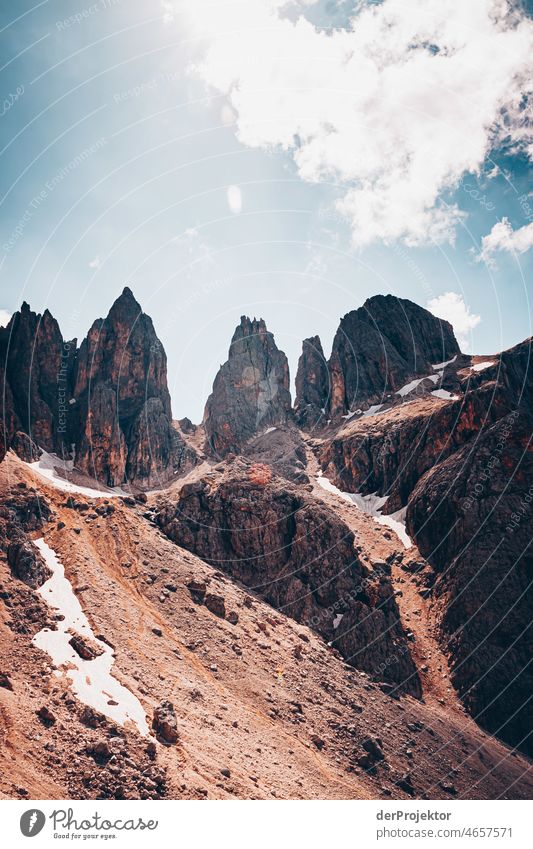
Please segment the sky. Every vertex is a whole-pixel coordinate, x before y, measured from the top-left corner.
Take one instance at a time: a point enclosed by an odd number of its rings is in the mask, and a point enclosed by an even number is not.
[[[82,338],[95,318],[103,317],[126,284],[150,316],[166,350],[174,415],[199,421],[218,366],[226,359],[231,336],[242,314],[264,318],[288,357],[293,379],[303,338],[319,333],[327,357],[340,317],[377,292],[409,298],[452,321],[464,351],[484,355],[509,347],[532,334],[530,294],[533,247],[532,142],[530,133],[533,27],[531,3],[500,0],[367,0],[283,2],[279,0],[127,0],[0,2],[0,229],[0,325],[26,300],[38,313],[49,307],[67,339]]]

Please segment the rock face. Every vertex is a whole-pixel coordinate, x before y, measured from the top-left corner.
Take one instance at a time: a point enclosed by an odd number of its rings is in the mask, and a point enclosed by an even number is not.
[[[156,733],[157,738],[163,745],[170,746],[174,745],[179,739],[176,717],[173,704],[169,700],[164,700],[155,708],[153,718],[152,727]]]
[[[323,466],[343,490],[388,495],[387,513],[406,506],[406,529],[434,570],[434,612],[443,642],[451,659],[453,680],[468,709],[480,724],[512,745],[532,754],[533,710],[529,699],[533,684],[530,660],[533,647],[530,625],[533,618],[533,555],[530,550],[533,465],[533,379],[531,365],[531,339],[490,360],[495,364],[480,371],[460,370],[456,377],[463,395],[456,401],[421,399],[387,413],[346,426],[321,450]]]
[[[319,501],[288,487],[275,477],[268,483],[258,483],[251,476],[228,480],[212,491],[206,480],[183,486],[178,503],[167,503],[159,512],[157,522],[167,537],[254,590],[276,608],[300,622],[308,625],[336,646],[349,663],[382,681],[390,682],[397,691],[420,696],[420,685],[400,620],[389,576],[386,570],[378,574],[367,569],[359,560],[355,551],[353,533],[335,514]]]
[[[45,499],[39,496],[34,490],[20,489],[15,487],[10,492],[0,510],[0,547],[7,555],[7,559],[12,575],[33,588],[39,587],[50,577],[51,573],[40,553],[30,538],[29,533],[41,528],[51,517],[51,511]]]
[[[310,430],[319,423],[324,423],[325,417],[325,410],[329,407],[330,384],[328,367],[324,355],[321,342],[318,335],[304,340],[296,377],[296,397],[295,410],[298,423],[306,430]]]
[[[533,619],[533,554],[531,543],[531,508],[533,504],[533,448],[531,444],[532,420],[512,413],[508,417],[493,425],[480,435],[474,450],[468,445],[426,474],[415,489],[407,510],[407,526],[425,557],[434,565],[436,576],[434,591],[442,611],[441,630],[451,656],[453,681],[468,708],[481,725],[514,746],[533,756],[533,707],[530,699],[533,686],[531,623]]]
[[[33,313],[27,304],[13,316],[7,328],[0,329],[0,375],[3,385],[3,451],[12,446],[24,460],[35,459],[39,446],[68,460],[74,444],[76,467],[106,485],[115,486],[127,481],[140,487],[164,484],[177,473],[192,468],[197,456],[173,426],[166,373],[166,356],[149,317],[144,314],[129,289],[125,288],[104,320],[96,320],[78,351],[75,342],[64,342],[57,323],[47,309],[42,316]]]
[[[267,329],[264,320],[249,319],[243,316],[233,336],[227,362],[220,368],[213,385],[213,391],[206,404],[204,419],[208,448],[212,453],[223,456],[230,452],[238,452],[247,440],[261,429],[286,423],[291,415],[291,401],[289,385],[289,372],[287,358],[276,346],[273,335]]]
[[[166,356],[149,317],[143,312],[127,286],[111,308],[106,319],[94,323],[79,350],[75,390],[79,424],[79,439],[76,446],[76,465],[101,482],[115,487],[126,481],[147,486],[162,484],[187,464],[194,465],[194,458],[172,425],[170,402],[166,373]]]
[[[496,392],[492,384],[468,393],[457,401],[447,402],[437,401],[433,398],[416,400],[403,409],[399,408],[349,424],[325,444],[320,454],[323,470],[334,479],[341,490],[366,494],[388,495],[387,512],[393,512],[405,506],[412,491],[423,474],[437,463],[442,461],[476,435],[488,423],[505,414],[506,408],[501,393]]]
[[[343,316],[335,337],[329,365],[331,387],[329,411],[332,418],[345,414],[357,406],[362,399],[379,398],[388,392],[396,391],[414,377],[430,373],[432,365],[452,358],[460,352],[451,325],[410,301],[388,295],[369,298],[362,307]]]
[[[75,343],[64,342],[57,322],[47,309],[41,316],[32,311],[25,301],[19,311],[13,315],[7,327],[0,329],[0,377],[2,385],[2,409],[5,428],[4,445],[9,449],[17,432],[21,432],[29,436],[33,442],[49,451],[55,451],[61,455],[70,450],[69,439],[69,411],[68,400],[71,393]]]

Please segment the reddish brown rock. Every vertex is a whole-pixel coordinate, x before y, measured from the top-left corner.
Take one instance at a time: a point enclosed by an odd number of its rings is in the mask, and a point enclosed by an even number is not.
[[[357,408],[362,400],[381,398],[389,392],[397,390],[415,376],[430,373],[432,364],[444,362],[460,352],[450,324],[442,320],[410,301],[392,296],[379,295],[367,300],[362,307],[347,314],[342,319],[334,340],[329,366],[331,388],[329,410],[332,417],[337,417]]]
[[[2,420],[5,426],[4,447],[10,447],[17,431],[27,434],[35,444],[49,451],[61,452],[70,450],[69,440],[70,414],[69,400],[72,388],[72,374],[76,344],[64,341],[57,323],[48,310],[36,315],[25,301],[20,311],[15,313],[6,328],[0,328],[0,377],[2,385]]]
[[[298,621],[308,625],[337,647],[349,663],[377,678],[394,684],[398,691],[420,696],[420,685],[401,623],[392,587],[388,576],[376,577],[360,562],[354,549],[354,533],[323,503],[275,478],[265,486],[258,486],[245,477],[228,480],[214,490],[204,481],[184,486],[177,503],[168,503],[159,510],[157,521],[164,533],[177,544],[188,549],[258,593],[272,605]],[[341,627],[335,628],[334,621],[339,610],[344,613]]]
[[[76,465],[104,484],[117,487],[127,481],[142,486],[159,486],[195,463],[195,453],[188,448],[172,422],[166,370],[166,355],[153,327],[152,321],[141,309],[130,289],[126,287],[111,309],[106,319],[94,323],[79,350],[75,390],[79,429],[76,451]]]
[[[152,725],[158,739],[163,745],[172,746],[178,741],[179,737],[177,726],[177,721],[173,704],[167,700],[163,700],[158,707],[155,707]]]

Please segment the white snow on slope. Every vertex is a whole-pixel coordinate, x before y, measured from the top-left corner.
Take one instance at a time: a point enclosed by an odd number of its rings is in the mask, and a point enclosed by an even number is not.
[[[53,550],[42,538],[34,541],[53,574],[37,591],[45,602],[64,616],[63,621],[58,621],[56,632],[44,627],[31,641],[50,656],[57,669],[55,674],[60,678],[64,673],[70,679],[73,691],[83,703],[93,708],[121,725],[130,720],[136,724],[140,734],[146,736],[149,732],[144,709],[136,696],[114,678],[110,671],[114,661],[112,648],[104,642],[96,638],[69,581],[65,576],[64,568]],[[72,636],[69,629],[93,641],[103,650],[102,654],[91,660],[83,660],[68,643]]]
[[[96,497],[105,498],[123,496],[128,494],[118,488],[103,490],[77,485],[61,477],[57,470],[64,472],[71,472],[73,468],[72,461],[64,461],[55,455],[43,451],[41,457],[37,461],[27,464],[31,469],[55,488],[65,492],[81,494],[91,498]]]
[[[457,357],[457,355],[455,355],[452,359],[444,362],[432,365],[432,368],[437,371],[442,370],[447,366],[451,364],[456,361]]]
[[[402,397],[406,396],[416,388],[422,381],[427,380],[431,380],[434,384],[440,379],[441,375],[439,374],[432,375],[428,375],[414,380],[410,382],[397,391],[396,394]]]
[[[446,390],[442,389],[431,391],[431,395],[446,400],[458,400],[459,396],[453,394]]]
[[[383,406],[384,405],[380,404],[378,405],[374,405],[370,406],[367,410],[363,412],[362,417],[368,417],[376,415],[380,412]]]
[[[388,527],[395,533],[406,548],[412,547],[412,542],[405,529],[405,517],[406,507],[389,515],[382,515],[381,510],[388,499],[387,496],[378,496],[376,493],[365,496],[359,493],[348,493],[340,490],[327,478],[319,471],[317,478],[318,484],[325,490],[334,493],[353,505],[367,515],[372,516],[380,524]]]
[[[472,371],[478,372],[486,369],[497,364],[496,363],[495,361],[483,361],[485,362],[478,363],[474,365],[471,367]]]

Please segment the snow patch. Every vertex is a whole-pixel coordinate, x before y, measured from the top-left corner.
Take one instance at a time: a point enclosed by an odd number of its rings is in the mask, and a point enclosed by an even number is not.
[[[333,621],[333,628],[336,629],[340,624],[343,618],[344,614],[336,614]]]
[[[435,374],[431,375],[428,375],[414,380],[410,382],[395,393],[403,397],[411,393],[421,382],[425,380],[429,380],[435,383],[440,379],[441,375],[439,374]]]
[[[64,673],[70,679],[73,691],[82,702],[122,725],[128,720],[136,724],[140,734],[146,736],[149,732],[144,709],[134,694],[115,679],[110,671],[114,661],[112,648],[104,642],[96,638],[69,581],[65,576],[64,568],[53,549],[52,550],[42,538],[34,541],[53,574],[37,591],[49,606],[63,615],[64,619],[57,622],[57,630],[53,631],[45,627],[33,637],[32,643],[50,656],[57,669],[55,674],[60,678]],[[83,660],[68,642],[72,636],[69,629],[93,641],[103,650],[102,654],[92,660]]]
[[[269,427],[269,428],[265,430],[263,435],[266,435],[271,433],[277,430],[277,427]]]
[[[471,366],[471,370],[477,372],[479,372],[497,364],[496,363],[495,361],[483,361],[483,362],[475,364],[476,365]]]
[[[73,469],[73,461],[65,461],[55,455],[43,451],[41,457],[37,461],[25,464],[55,488],[65,492],[81,494],[90,497],[98,497],[102,498],[117,497],[126,495],[128,494],[118,488],[105,490],[101,490],[94,488],[77,485],[63,478],[58,472],[71,472]]]
[[[460,397],[446,390],[442,389],[431,391],[431,395],[445,400],[458,400]]]
[[[367,417],[372,416],[377,414],[381,411],[383,406],[382,404],[377,404],[379,405],[374,405],[370,406],[367,410],[362,413],[362,417]]]
[[[376,494],[363,495],[359,493],[351,493],[340,491],[320,470],[317,477],[318,484],[325,490],[334,493],[366,514],[376,519],[379,524],[389,527],[395,533],[406,548],[412,547],[412,542],[406,531],[405,522],[406,507],[389,515],[380,513],[388,498],[387,496],[380,496]]]
[[[452,359],[444,362],[432,365],[432,368],[437,371],[438,370],[442,370],[447,366],[455,362],[457,358],[456,354]]]

